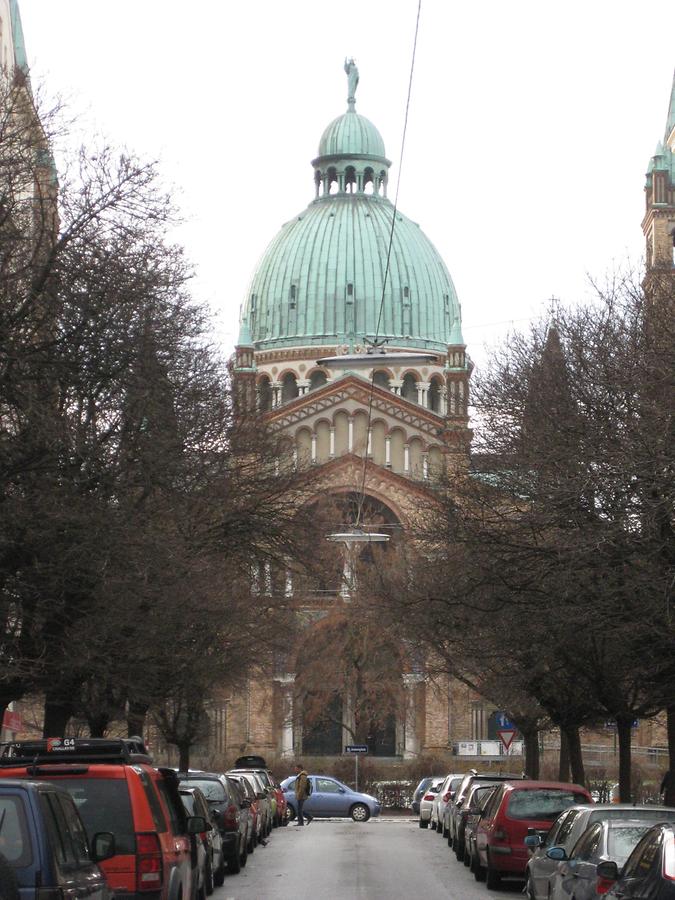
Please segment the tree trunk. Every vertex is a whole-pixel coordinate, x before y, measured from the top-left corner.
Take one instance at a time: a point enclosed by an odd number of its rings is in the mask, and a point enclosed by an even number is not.
[[[148,708],[147,704],[142,702],[130,700],[128,704],[127,717],[127,733],[128,737],[143,737],[146,717]]]
[[[191,744],[182,742],[176,746],[178,746],[179,756],[179,763],[178,767],[180,772],[187,772],[189,769],[190,754]]]
[[[580,739],[579,728],[575,725],[568,725],[563,728],[567,742],[572,782],[585,786],[585,774]]]
[[[667,732],[669,756],[669,766],[668,770],[669,776],[666,780],[663,804],[669,806],[675,806],[675,705],[672,705],[667,708]]]
[[[568,782],[570,779],[570,757],[568,740],[564,730],[561,726],[560,731],[560,750],[559,763],[558,780],[561,782]]]
[[[632,803],[631,778],[631,755],[632,719],[621,716],[616,718],[617,736],[619,755],[619,801],[622,803]]]
[[[68,723],[73,713],[73,706],[71,702],[64,699],[61,695],[52,694],[48,691],[45,698],[43,729],[43,737],[61,737],[65,735]]]
[[[97,716],[87,717],[88,726],[91,738],[101,738],[105,736],[110,719],[109,715],[102,713]]]
[[[521,728],[524,740],[525,752],[525,772],[528,778],[534,780],[538,780],[540,772],[539,733],[537,728],[532,728],[523,731]]]

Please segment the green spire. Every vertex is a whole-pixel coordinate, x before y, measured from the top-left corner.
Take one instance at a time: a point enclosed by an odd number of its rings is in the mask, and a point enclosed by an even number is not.
[[[668,143],[668,139],[675,128],[675,73],[674,73],[667,121],[664,143]]]
[[[24,75],[28,75],[29,70],[20,13],[18,4],[18,0],[10,0],[10,14],[15,63],[16,67],[23,72]]]
[[[453,320],[450,337],[447,343],[451,346],[464,346],[465,344],[462,334],[460,316],[457,311]]]
[[[236,346],[239,347],[253,347],[254,345],[250,330],[248,324],[248,320],[245,315],[241,320],[239,336]]]

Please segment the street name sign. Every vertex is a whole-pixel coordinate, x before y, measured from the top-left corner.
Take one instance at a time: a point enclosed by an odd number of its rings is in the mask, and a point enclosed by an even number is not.
[[[345,747],[345,753],[351,753],[368,754],[368,745],[349,745]]]

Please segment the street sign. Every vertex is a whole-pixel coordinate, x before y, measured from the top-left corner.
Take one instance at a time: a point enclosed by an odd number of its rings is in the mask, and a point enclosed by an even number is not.
[[[351,753],[368,754],[368,745],[349,745],[345,747],[345,753]]]
[[[497,711],[493,714],[496,723],[500,729],[509,730],[517,730],[514,724],[503,711]]]
[[[497,733],[505,749],[508,751],[511,745],[516,734],[516,729],[498,729]]]

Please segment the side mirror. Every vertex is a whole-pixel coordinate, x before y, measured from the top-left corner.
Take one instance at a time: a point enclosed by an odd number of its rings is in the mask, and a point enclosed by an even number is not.
[[[92,845],[92,854],[94,861],[99,862],[109,859],[116,854],[115,837],[113,833],[109,832],[98,832],[93,836]]]
[[[347,793],[346,792],[344,788],[339,788],[339,793],[343,794]]]
[[[596,873],[599,879],[602,879],[606,881],[610,881],[613,883],[617,881],[619,876],[619,871],[616,862],[612,861],[603,861],[596,866]]]
[[[559,861],[563,861],[568,859],[566,852],[563,847],[555,846],[546,851],[546,857],[552,860]]]
[[[246,809],[251,807],[251,801],[249,798],[245,798],[241,801],[240,806],[241,809]]]
[[[206,820],[203,816],[192,816],[187,818],[187,833],[191,835],[198,834],[205,832],[210,829]]]
[[[540,836],[536,834],[528,834],[524,839],[524,845],[531,849],[535,849],[540,846],[542,842]]]
[[[259,792],[257,792],[256,796],[258,800],[263,800],[266,798],[266,794]]]
[[[456,794],[456,791],[450,791],[449,794],[449,798],[448,802],[453,802]]]

